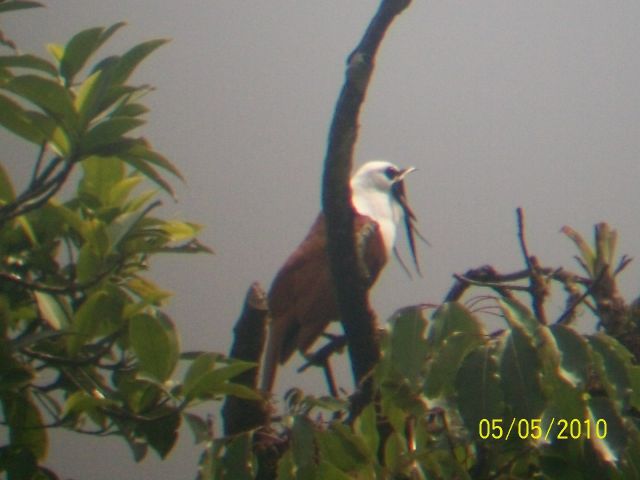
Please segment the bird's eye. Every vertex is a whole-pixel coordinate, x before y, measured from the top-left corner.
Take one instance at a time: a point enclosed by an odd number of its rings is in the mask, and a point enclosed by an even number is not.
[[[399,172],[396,168],[390,166],[385,169],[384,173],[386,177],[390,180],[394,179],[398,176]]]

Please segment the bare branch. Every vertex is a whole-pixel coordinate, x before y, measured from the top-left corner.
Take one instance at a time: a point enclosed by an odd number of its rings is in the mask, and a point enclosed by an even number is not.
[[[535,316],[539,322],[545,324],[547,323],[546,314],[544,307],[544,302],[545,298],[548,294],[547,283],[546,279],[543,277],[539,263],[536,257],[530,255],[526,243],[524,231],[524,214],[522,208],[517,207],[518,236],[520,245],[529,273],[530,282],[529,286],[529,290],[532,300],[532,305]]]

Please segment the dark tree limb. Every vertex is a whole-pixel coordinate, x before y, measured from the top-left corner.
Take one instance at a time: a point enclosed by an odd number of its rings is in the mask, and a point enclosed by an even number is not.
[[[410,4],[410,0],[383,0],[359,44],[348,58],[345,82],[339,96],[330,129],[323,178],[322,203],[327,225],[328,250],[343,327],[347,338],[353,374],[357,390],[352,400],[351,417],[355,417],[373,398],[373,385],[368,375],[380,358],[380,349],[375,327],[375,317],[369,305],[367,287],[359,271],[354,234],[354,218],[349,181],[352,164],[352,156],[357,133],[358,118],[373,69],[375,55],[386,32],[393,20]]]
[[[258,283],[253,283],[250,287],[246,297],[242,313],[234,328],[234,341],[229,356],[236,359],[253,362],[259,364],[266,338],[266,327],[268,308],[265,293]],[[268,417],[265,402],[261,401],[243,399],[232,396],[227,396],[222,411],[225,435],[232,435],[251,430],[266,423]],[[259,367],[256,366],[235,377],[232,381],[256,389]]]

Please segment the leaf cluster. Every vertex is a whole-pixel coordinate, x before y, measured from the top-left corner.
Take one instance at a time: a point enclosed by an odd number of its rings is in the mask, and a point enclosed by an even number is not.
[[[56,478],[55,474],[41,465],[47,454],[50,427],[96,436],[118,435],[128,443],[136,460],[142,460],[150,447],[164,458],[173,448],[183,419],[192,428],[198,442],[211,436],[207,421],[188,410],[195,405],[231,394],[253,399],[258,398],[252,390],[229,380],[254,365],[206,352],[182,353],[175,323],[164,310],[169,294],[147,276],[149,262],[157,254],[211,252],[196,239],[201,226],[184,220],[168,220],[156,215],[160,193],[175,194],[165,174],[181,179],[178,169],[137,132],[145,123],[144,96],[152,90],[151,86],[131,84],[131,76],[144,59],[166,40],[152,40],[135,46],[122,54],[91,61],[101,46],[124,25],[119,23],[106,28],[91,28],[74,35],[65,45],[47,45],[51,58],[19,53],[3,35],[4,54],[0,56],[0,126],[36,147],[31,180],[18,192],[6,168],[0,163],[0,422],[5,444],[0,447],[0,470],[13,479]],[[0,1],[0,13],[35,6],[35,2]]]
[[[626,256],[614,269],[616,233],[605,224],[597,224],[594,249],[575,230],[563,229],[578,248],[578,261],[587,276],[538,266],[534,259],[528,266],[539,270],[500,275],[487,266],[459,277],[447,300],[427,318],[424,306],[408,307],[394,314],[381,341],[382,359],[371,374],[377,397],[353,422],[341,420],[350,408],[350,401],[306,396],[297,389],[289,393],[286,413],[268,428],[215,441],[202,457],[201,478],[345,478],[379,479],[484,478],[499,479],[640,478],[640,370],[637,357],[623,343],[637,337],[638,312],[618,296],[614,278],[628,263]],[[541,275],[544,282],[554,281],[567,288],[566,310],[552,325],[544,321],[543,301],[535,296],[548,294],[533,287],[532,275]],[[576,331],[571,322],[578,309],[588,309],[602,322],[599,331],[587,334]],[[611,305],[622,302],[615,325],[626,325],[620,336],[605,327],[603,318],[613,319]],[[489,333],[484,317],[488,314],[502,318],[503,328]],[[529,293],[533,308],[526,307],[522,293]],[[478,295],[478,289],[491,289],[495,295]],[[474,293],[464,305],[462,293]],[[515,281],[530,281],[523,286]]]

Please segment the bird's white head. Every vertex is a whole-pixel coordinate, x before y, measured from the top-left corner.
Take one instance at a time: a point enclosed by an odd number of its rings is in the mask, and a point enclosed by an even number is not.
[[[398,225],[408,216],[413,218],[413,214],[406,203],[403,180],[407,174],[415,170],[414,166],[402,169],[388,161],[377,160],[368,162],[361,166],[351,178],[352,200],[354,207],[359,214],[368,216],[378,223],[380,228],[388,255],[393,251]]]

